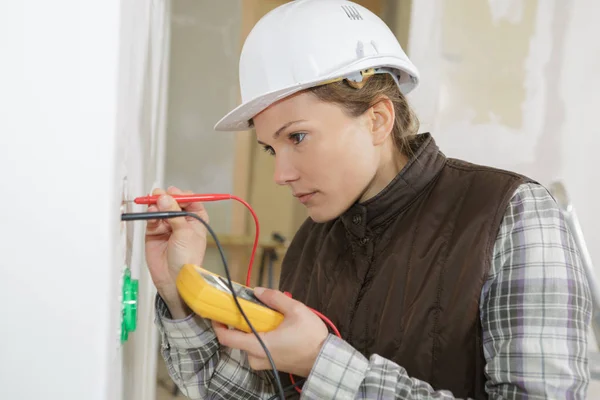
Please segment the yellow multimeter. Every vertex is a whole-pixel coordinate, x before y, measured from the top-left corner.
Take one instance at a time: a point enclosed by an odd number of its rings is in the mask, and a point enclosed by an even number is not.
[[[227,279],[193,264],[185,264],[178,275],[176,283],[179,293],[186,304],[197,314],[204,318],[216,321],[248,333],[252,332],[239,310],[229,288]],[[283,320],[283,314],[271,308],[256,298],[251,288],[232,282],[234,290],[240,304],[246,315],[257,332],[265,332],[275,329]]]

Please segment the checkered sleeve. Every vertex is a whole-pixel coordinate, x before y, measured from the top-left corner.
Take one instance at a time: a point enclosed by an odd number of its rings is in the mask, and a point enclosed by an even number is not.
[[[182,320],[172,320],[168,308],[161,298],[157,295],[156,302],[156,317],[155,322],[159,330],[161,339],[161,353],[166,363],[170,376],[184,395],[191,399],[231,400],[262,399],[267,399],[275,393],[272,378],[272,373],[265,371],[253,371],[249,365],[246,353],[236,350],[220,346],[209,322],[198,316],[193,314]]]
[[[526,184],[519,187],[508,207],[496,241],[492,269],[482,291],[481,314],[483,333],[484,353],[487,361],[485,371],[489,378],[486,388],[492,398],[571,399],[585,399],[589,380],[587,360],[587,343],[591,314],[591,295],[576,244],[555,201],[544,187],[536,184]]]
[[[507,209],[496,240],[490,274],[482,290],[480,306],[486,364],[485,371],[487,378],[486,388],[490,399],[539,399],[554,398],[585,399],[589,379],[587,364],[587,336],[591,315],[591,297],[579,255],[572,237],[556,204],[545,188],[535,184],[524,184],[517,189]],[[399,399],[418,400],[455,398],[447,390],[434,391],[428,383],[410,377],[404,368],[375,354],[367,359],[346,342],[329,335],[303,388],[303,399]]]
[[[398,365],[376,354],[372,355],[368,359],[343,340],[330,334],[325,342],[309,376],[303,387],[302,398],[311,400],[334,399],[455,399],[449,391],[434,391],[428,383],[409,377],[405,369]]]

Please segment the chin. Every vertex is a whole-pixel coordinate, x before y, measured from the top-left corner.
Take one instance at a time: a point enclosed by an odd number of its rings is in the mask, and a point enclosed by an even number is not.
[[[309,217],[316,223],[324,223],[332,220],[338,217],[342,213],[337,213],[333,210],[327,210],[317,207],[308,207],[308,213]]]

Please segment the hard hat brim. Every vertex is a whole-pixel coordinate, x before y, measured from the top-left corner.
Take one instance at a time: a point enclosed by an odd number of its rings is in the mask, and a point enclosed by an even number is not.
[[[392,56],[377,55],[377,56],[364,58],[357,62],[314,80],[299,83],[291,87],[284,88],[280,90],[268,93],[243,103],[235,108],[218,121],[214,128],[217,131],[242,131],[250,129],[249,121],[274,103],[301,91],[307,89],[317,86],[321,83],[329,81],[336,78],[345,76],[368,68],[379,67],[384,67],[393,68],[399,70],[401,74],[399,84],[401,92],[405,95],[414,89],[418,84],[419,77],[416,68],[407,60]]]

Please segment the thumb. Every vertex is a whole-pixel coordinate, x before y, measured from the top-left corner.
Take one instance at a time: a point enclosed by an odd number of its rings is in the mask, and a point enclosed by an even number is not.
[[[260,287],[256,287],[254,290],[254,294],[264,303],[270,307],[284,314],[284,315],[293,311],[298,305],[302,305],[302,303],[292,299],[280,291],[271,289],[268,289]]]
[[[167,194],[165,194],[160,196],[157,202],[157,207],[159,211],[182,211],[179,205],[173,198],[173,197]],[[168,219],[169,223],[174,230],[182,229],[188,227],[185,217],[177,217]]]

